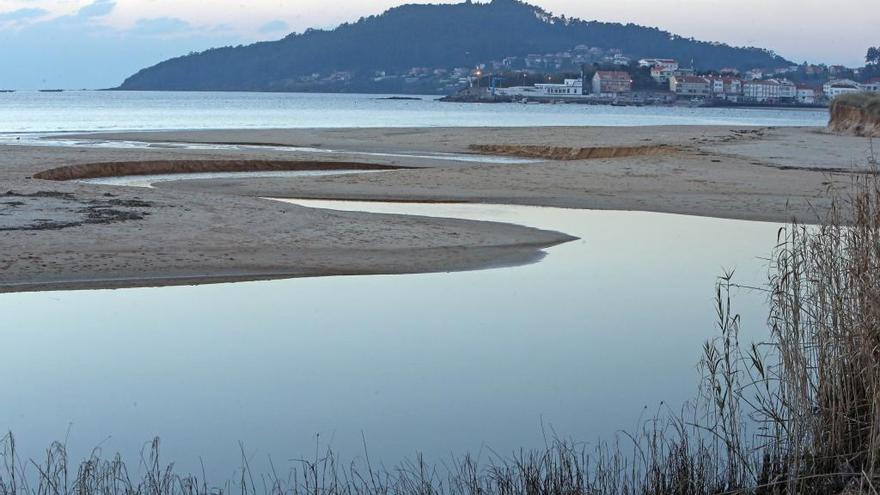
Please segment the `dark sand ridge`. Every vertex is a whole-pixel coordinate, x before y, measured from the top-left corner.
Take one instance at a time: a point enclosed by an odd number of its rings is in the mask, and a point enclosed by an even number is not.
[[[852,165],[864,162],[865,140],[823,134],[815,129],[790,129],[695,127],[652,128],[406,129],[373,129],[222,131],[101,135],[108,139],[137,139],[157,141],[259,143],[315,147],[349,151],[319,154],[297,151],[67,148],[24,146],[0,146],[0,189],[15,193],[0,199],[0,290],[115,287],[342,274],[448,271],[526,262],[540,257],[540,249],[571,239],[561,234],[502,224],[322,211],[264,201],[255,196],[301,197],[346,199],[460,201],[674,212],[724,217],[784,221],[793,216],[809,220],[827,203],[827,187],[848,185]],[[152,167],[189,169],[196,162],[202,171],[234,162],[238,171],[256,163],[283,162],[323,167],[323,162],[426,168],[317,178],[189,181],[163,184],[157,191],[30,179],[51,168],[74,166],[87,169],[125,173]],[[473,146],[550,147],[575,159],[520,165],[496,165],[416,158],[359,155],[356,151],[473,153]],[[663,149],[662,153],[628,153],[635,156],[583,159],[578,150],[602,148],[644,148]],[[22,229],[55,217],[71,225],[60,228]],[[110,210],[99,223],[88,216],[96,209]],[[823,172],[818,169],[837,169],[840,173]],[[2,231],[4,223],[17,228]]]

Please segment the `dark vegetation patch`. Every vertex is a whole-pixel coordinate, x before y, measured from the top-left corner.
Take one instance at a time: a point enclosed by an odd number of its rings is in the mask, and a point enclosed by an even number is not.
[[[20,193],[9,191],[0,196],[0,216],[6,217],[5,221],[0,221],[0,232],[11,231],[34,231],[57,230],[91,224],[106,224],[142,220],[151,213],[144,209],[155,207],[154,203],[135,198],[127,200],[119,199],[94,199],[80,199],[73,193],[50,191],[40,191],[32,193]],[[8,198],[11,201],[1,201]]]

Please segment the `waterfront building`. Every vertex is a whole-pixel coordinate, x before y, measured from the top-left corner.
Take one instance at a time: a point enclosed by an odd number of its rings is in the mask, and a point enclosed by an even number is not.
[[[820,91],[816,88],[806,85],[797,85],[797,92],[796,101],[801,104],[811,105],[816,104],[818,100],[820,95]]]
[[[774,101],[779,99],[780,91],[779,93],[780,86],[779,82],[772,80],[754,80],[750,81],[745,81],[742,86],[743,88],[743,100],[751,102],[762,103]]]
[[[711,86],[709,78],[698,76],[691,76],[687,75],[683,76],[675,75],[669,81],[669,85],[670,91],[674,93],[678,96],[691,97],[707,97],[711,95]]]
[[[627,72],[619,71],[597,71],[594,76],[592,82],[592,94],[602,97],[615,97],[622,93],[627,93],[632,91],[632,78]]]
[[[580,97],[584,96],[583,85],[583,79],[567,79],[561,84],[552,84],[548,83],[535,85],[537,92],[537,96],[550,97]]]

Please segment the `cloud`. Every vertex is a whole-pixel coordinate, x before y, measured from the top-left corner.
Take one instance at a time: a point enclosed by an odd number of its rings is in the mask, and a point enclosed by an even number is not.
[[[86,11],[52,18],[50,13],[43,18],[32,17],[22,22],[20,28],[3,30],[0,26],[0,59],[6,65],[17,70],[0,70],[0,88],[25,89],[58,88],[104,88],[117,86],[126,77],[144,68],[170,58],[213,47],[238,44],[247,41],[235,33],[224,30],[214,31],[214,26],[195,26],[180,18],[172,17],[142,18],[128,29],[118,28],[101,22],[114,6],[114,1],[100,0],[85,7]]]
[[[280,32],[285,32],[290,31],[290,27],[285,21],[281,20],[273,20],[263,25],[259,28],[259,32],[264,34],[268,34]]]
[[[19,22],[33,19],[41,17],[49,13],[47,10],[39,8],[23,8],[12,11],[0,13],[0,23],[11,22]]]
[[[190,31],[192,30],[191,24],[186,21],[179,18],[171,17],[159,17],[161,18],[143,19],[138,20],[134,26],[128,32],[133,34],[149,36],[158,35],[172,34]]]
[[[77,16],[81,18],[100,17],[106,16],[112,12],[116,5],[115,0],[95,0],[94,2],[79,9]]]

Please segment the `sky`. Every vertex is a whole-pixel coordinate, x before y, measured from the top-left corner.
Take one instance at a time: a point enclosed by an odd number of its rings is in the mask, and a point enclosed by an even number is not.
[[[114,87],[136,71],[172,57],[217,46],[244,44],[275,39],[310,28],[331,28],[344,22],[375,14],[402,3],[437,3],[441,0],[197,0],[0,0],[0,89],[90,89]],[[838,0],[834,2],[806,0],[530,0],[552,13],[569,17],[655,26],[688,37],[737,45],[752,45],[768,48],[793,61],[861,66],[868,46],[880,46],[880,7],[875,0]]]

